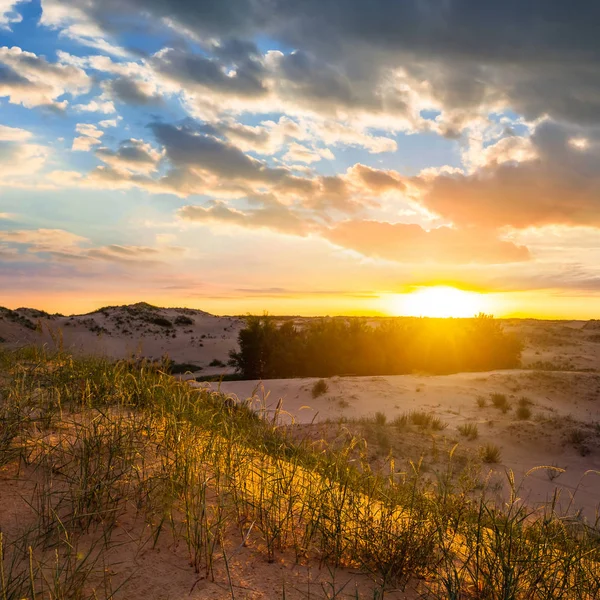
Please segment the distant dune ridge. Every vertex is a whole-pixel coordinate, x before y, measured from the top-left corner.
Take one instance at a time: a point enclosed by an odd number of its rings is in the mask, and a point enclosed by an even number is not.
[[[226,362],[229,351],[235,348],[238,332],[243,326],[243,320],[235,317],[218,317],[201,310],[185,308],[160,308],[143,302],[130,305],[104,307],[87,314],[67,316],[26,308],[14,310],[0,308],[0,343],[13,347],[30,344],[44,343],[49,344],[62,343],[64,348],[78,353],[101,354],[114,358],[124,358],[135,356],[158,360],[166,355],[175,362],[188,363],[208,369],[208,373],[221,370],[208,365],[215,359]]]
[[[34,308],[19,308],[15,310],[0,307],[0,343],[9,347],[40,343],[53,344],[61,335],[64,348],[79,353],[101,354],[115,358],[126,358],[132,355],[157,360],[167,355],[175,362],[196,364],[207,369],[207,373],[224,371],[222,367],[209,367],[210,363],[215,360],[227,363],[230,351],[238,348],[237,338],[246,321],[238,316],[217,316],[198,309],[184,308],[161,308],[142,301],[131,305],[107,306],[86,314],[69,316],[48,313]],[[506,319],[501,321],[505,330],[520,336],[525,345],[522,357],[522,366],[553,370],[594,370],[600,366],[600,321],[546,321],[531,319]],[[300,327],[312,319],[308,317],[276,317],[276,320],[289,321]],[[366,321],[371,324],[392,319],[370,317]]]

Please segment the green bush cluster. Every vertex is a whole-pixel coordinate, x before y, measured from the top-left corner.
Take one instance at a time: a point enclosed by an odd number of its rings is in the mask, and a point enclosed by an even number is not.
[[[230,353],[231,363],[242,376],[248,379],[300,377],[330,377],[336,375],[386,375],[419,372],[442,374],[464,371],[479,371],[504,368],[514,368],[520,365],[522,345],[518,338],[504,332],[500,323],[489,316],[482,315],[472,319],[400,319],[373,326],[360,319],[334,318],[315,319],[298,328],[291,320],[279,325],[272,316],[250,316],[238,336],[239,350]]]

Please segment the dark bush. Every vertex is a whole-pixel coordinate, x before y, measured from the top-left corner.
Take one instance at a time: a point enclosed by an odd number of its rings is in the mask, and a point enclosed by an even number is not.
[[[173,327],[173,323],[169,320],[163,317],[157,316],[150,316],[148,319],[149,322],[156,325],[166,328],[171,328]]]
[[[311,320],[298,329],[291,320],[279,325],[270,316],[250,316],[238,336],[239,351],[230,353],[231,363],[244,378],[253,379],[300,377],[330,377],[336,375],[389,375],[416,372],[443,374],[464,371],[478,371],[519,367],[522,345],[517,338],[504,332],[500,323],[485,315],[472,319],[401,319],[372,326],[362,319],[332,318]]]
[[[182,315],[176,317],[174,322],[176,326],[177,325],[188,326],[194,325],[194,320],[189,317]]]
[[[171,374],[184,374],[190,372],[194,372],[201,371],[202,367],[194,364],[188,363],[173,363],[169,370]]]
[[[323,379],[318,379],[313,386],[311,391],[313,399],[325,394],[329,390],[327,382]]]

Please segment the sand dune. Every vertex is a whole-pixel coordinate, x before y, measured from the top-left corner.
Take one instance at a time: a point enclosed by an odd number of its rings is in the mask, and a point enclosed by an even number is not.
[[[520,335],[525,344],[522,370],[454,374],[446,376],[409,375],[382,377],[335,377],[327,380],[328,392],[315,400],[310,393],[316,379],[252,381],[230,381],[219,384],[193,383],[198,386],[213,386],[242,400],[249,398],[273,411],[281,399],[284,412],[282,418],[303,424],[365,419],[380,411],[391,421],[400,414],[414,410],[430,412],[440,417],[448,426],[438,436],[474,451],[487,442],[498,445],[502,453],[501,464],[493,467],[497,471],[513,469],[518,479],[533,467],[545,465],[562,467],[566,471],[553,480],[544,469],[529,476],[523,492],[532,503],[547,500],[557,484],[564,492],[563,503],[570,501],[569,494],[577,489],[576,504],[591,518],[600,499],[600,477],[587,471],[600,469],[600,325],[597,321],[542,321],[527,319],[503,321],[505,328]],[[193,364],[199,368],[191,377],[229,372],[230,368],[209,365],[216,359],[226,363],[229,351],[237,347],[237,336],[244,323],[240,318],[215,316],[202,311],[182,308],[159,308],[140,303],[131,306],[109,307],[84,315],[54,316],[31,309],[0,313],[0,340],[9,348],[30,343],[61,344],[76,353],[102,354],[114,358],[134,356],[158,359],[166,355],[176,362]],[[504,394],[513,408],[504,414],[491,406],[489,398],[492,393]],[[458,427],[468,423],[477,424],[479,435],[477,440],[467,441],[459,434]],[[516,418],[517,403],[522,397],[530,401],[531,417],[520,420]],[[487,407],[478,408],[477,397],[486,399]],[[306,320],[298,317],[298,326]]]

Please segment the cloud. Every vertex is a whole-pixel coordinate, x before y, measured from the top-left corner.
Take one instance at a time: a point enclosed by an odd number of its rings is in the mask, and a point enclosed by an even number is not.
[[[121,142],[118,149],[114,151],[107,148],[98,148],[95,153],[100,160],[116,169],[123,169],[128,171],[144,173],[150,173],[156,170],[162,154],[154,149],[150,144],[146,143],[142,140],[134,139],[129,139]]]
[[[25,230],[0,231],[0,242],[20,246],[25,246],[28,255],[48,255],[51,259],[61,261],[90,261],[97,260],[108,262],[124,264],[153,265],[160,263],[168,256],[180,256],[186,251],[182,248],[175,246],[162,246],[158,248],[143,246],[111,244],[111,245],[93,247],[89,239],[62,229],[33,229]],[[6,246],[3,251],[15,254],[15,247]],[[24,255],[17,254],[21,259]]]
[[[27,107],[46,106],[62,111],[68,105],[66,100],[58,100],[62,95],[69,94],[75,96],[90,91],[91,81],[84,70],[74,66],[60,63],[51,63],[33,53],[24,51],[17,47],[0,47],[0,97],[8,97],[10,102],[14,104],[21,104]]]
[[[48,252],[58,250],[64,251],[79,247],[81,243],[86,242],[86,238],[61,229],[34,229],[30,230],[22,230],[0,231],[0,240],[17,244],[24,244],[30,246],[33,252]]]
[[[334,0],[278,1],[275,6],[266,0],[235,0],[225,3],[215,0],[199,3],[178,0],[44,0],[45,11],[54,13],[53,23],[60,24],[57,13],[76,15],[83,26],[92,24],[107,33],[143,18],[156,24],[161,19],[181,35],[190,34],[194,40],[220,40],[210,49],[223,48],[219,59],[225,62],[252,57],[252,45],[235,40],[247,40],[260,35],[276,41],[278,47],[296,48],[292,53],[275,52],[272,57],[277,75],[274,84],[288,101],[334,114],[356,108],[393,116],[403,112],[413,119],[413,94],[448,114],[441,122],[452,123],[447,132],[453,135],[476,112],[484,113],[506,106],[532,120],[544,115],[581,124],[599,123],[600,115],[598,49],[594,25],[600,17],[600,7],[588,2],[578,10],[567,10],[561,0],[534,0],[525,7],[516,0],[493,4],[493,8],[462,1],[435,3],[418,1],[375,0],[368,4],[360,0]],[[213,85],[225,85],[218,70],[199,59],[199,65],[184,67],[185,59],[173,51],[173,71]],[[260,77],[247,76],[243,91],[263,88]]]
[[[184,86],[189,92],[200,91],[206,89],[225,95],[229,95],[242,98],[249,98],[266,95],[267,90],[262,79],[265,73],[263,65],[257,60],[254,53],[245,53],[238,57],[234,70],[226,70],[224,63],[217,58],[210,58],[178,49],[166,48],[153,56],[151,62],[152,68],[166,80],[180,86]]]
[[[263,163],[250,157],[234,146],[209,135],[200,134],[189,128],[156,123],[151,126],[157,140],[164,148],[168,157],[175,166],[194,168],[222,178],[258,183],[275,183],[289,180],[291,176],[285,169],[269,167]]]
[[[529,141],[508,142],[512,147],[498,150],[497,146],[488,153],[489,163],[470,174],[457,173],[417,178],[413,181],[420,189],[423,204],[430,210],[460,226],[476,226],[492,228],[507,226],[518,228],[556,224],[600,226],[600,134],[590,138],[587,146],[583,148],[572,145],[569,140],[582,138],[580,129],[545,121],[536,128]],[[528,160],[520,162],[509,158],[515,147],[520,154],[526,148]],[[497,155],[508,152],[507,160],[499,160]]]
[[[102,98],[92,100],[86,104],[79,104],[74,107],[76,111],[83,112],[95,112],[103,114],[111,114],[117,111],[112,100],[106,100]]]
[[[460,231],[447,227],[441,227],[427,231],[418,225],[372,221],[346,221],[338,223],[322,233],[323,237],[337,245],[357,251],[363,255],[406,263],[430,262],[467,264],[472,263],[507,263],[529,260],[529,253],[525,247],[491,238],[488,233],[475,230]]]
[[[30,0],[0,0],[0,29],[6,29],[10,30],[12,23],[18,23],[22,21],[22,16],[17,11],[17,5],[23,2],[27,2]]]
[[[118,119],[109,119],[107,120],[103,120],[98,123],[98,126],[105,128],[114,127],[116,127],[118,123]]]
[[[107,81],[104,86],[106,94],[116,100],[132,105],[143,106],[163,104],[163,98],[160,94],[156,93],[156,88],[149,83],[128,77],[123,76]]]
[[[50,153],[49,148],[39,144],[29,142],[32,136],[31,132],[21,129],[0,125],[0,185],[18,185],[33,184],[32,176],[38,173],[44,166]]]
[[[23,142],[30,139],[32,136],[31,132],[23,129],[6,126],[0,124],[0,142]]]
[[[281,204],[274,204],[260,208],[243,211],[228,207],[224,202],[215,201],[206,206],[198,206],[190,205],[182,207],[177,213],[180,219],[201,223],[209,222],[234,225],[251,229],[259,229],[264,228],[286,234],[299,235],[307,235],[311,227],[310,222],[300,218],[287,207]]]
[[[287,146],[287,150],[283,157],[284,160],[289,161],[295,161],[307,164],[319,161],[323,159],[332,160],[336,158],[329,149],[309,148],[298,143],[292,142]]]

